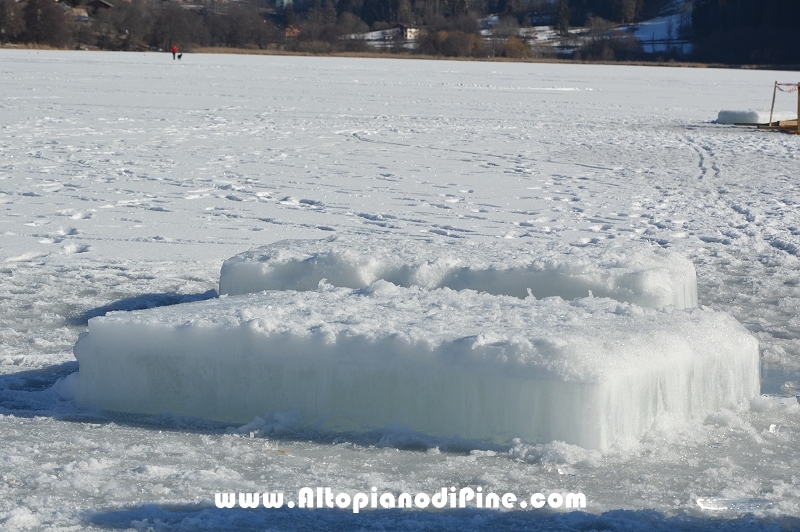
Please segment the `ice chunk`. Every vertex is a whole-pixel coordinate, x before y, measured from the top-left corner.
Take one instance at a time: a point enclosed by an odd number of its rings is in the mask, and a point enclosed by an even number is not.
[[[697,306],[697,286],[694,266],[687,258],[659,248],[646,247],[636,250],[595,246],[577,247],[555,242],[533,242],[524,244],[496,243],[491,242],[450,244],[429,240],[382,236],[378,238],[371,236],[332,237],[320,240],[285,240],[240,254],[225,261],[221,269],[220,293],[232,295],[269,290],[314,290],[322,278],[336,286],[362,288],[380,279],[405,287],[468,289],[523,298],[531,293],[538,298],[553,296],[572,299],[594,295],[651,307],[674,305],[677,309]]]
[[[650,309],[602,298],[536,300],[486,294],[468,290],[401,288],[381,280],[364,289],[356,290],[323,284],[314,292],[272,291],[133,312],[116,312],[89,320],[89,332],[82,334],[74,349],[80,368],[78,402],[87,406],[134,413],[170,413],[238,423],[281,412],[298,412],[304,421],[323,430],[344,431],[381,428],[391,424],[436,436],[508,442],[517,437],[534,444],[557,440],[599,450],[636,441],[662,412],[683,418],[695,417],[759,394],[759,354],[756,339],[729,315],[701,309]]]
[[[771,112],[767,111],[741,110],[720,110],[716,122],[720,124],[765,124],[769,122]],[[788,112],[773,112],[772,121],[793,120],[797,118],[796,113]]]
[[[766,499],[754,498],[749,498],[731,499],[710,497],[708,498],[698,498],[696,502],[702,510],[711,511],[718,511],[738,513],[749,513],[772,508],[772,502]]]

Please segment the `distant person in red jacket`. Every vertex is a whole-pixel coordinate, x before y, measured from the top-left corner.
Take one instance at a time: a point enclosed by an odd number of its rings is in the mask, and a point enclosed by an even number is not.
[[[173,60],[175,60],[177,52],[178,52],[178,48],[175,44],[171,47],[171,51],[173,56]]]

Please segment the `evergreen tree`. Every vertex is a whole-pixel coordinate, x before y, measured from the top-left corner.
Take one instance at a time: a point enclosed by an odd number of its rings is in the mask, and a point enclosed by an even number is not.
[[[796,31],[800,24],[800,0],[694,0],[692,12],[692,33],[696,48],[696,57],[701,60],[740,64],[748,63],[759,64],[800,63],[800,49],[797,45]]]
[[[361,17],[365,22],[371,26],[376,22],[381,22],[392,23],[397,21],[397,14],[398,0],[364,0],[361,11]]]
[[[347,12],[355,13],[356,9],[353,0],[339,0],[336,4],[337,15],[340,16],[344,13]]]
[[[643,5],[643,0],[614,0],[614,19],[620,22],[629,23],[637,19]]]

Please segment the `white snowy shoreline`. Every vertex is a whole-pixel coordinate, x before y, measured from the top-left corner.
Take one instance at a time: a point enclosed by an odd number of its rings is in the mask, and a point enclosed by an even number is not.
[[[10,530],[192,529],[198,526],[283,529],[328,527],[409,528],[514,529],[615,523],[653,529],[751,529],[764,523],[700,510],[696,499],[766,500],[755,515],[798,526],[800,484],[795,473],[800,416],[790,383],[800,381],[800,297],[797,170],[800,153],[796,138],[712,124],[720,109],[768,108],[771,84],[786,73],[578,65],[508,64],[257,56],[194,56],[178,65],[160,55],[0,50],[0,279],[3,297],[0,301],[0,526]],[[732,315],[758,338],[767,381],[761,389],[778,397],[761,398],[688,423],[659,418],[636,448],[598,453],[561,443],[465,449],[456,442],[389,430],[365,436],[298,431],[291,418],[265,419],[230,429],[183,418],[121,415],[79,408],[63,376],[77,370],[71,349],[91,316],[211,297],[224,259],[277,240],[331,235],[391,234],[488,242],[537,239],[575,245],[658,245],[688,257],[696,267],[699,304]],[[220,512],[208,507],[215,491],[296,490],[308,486],[329,485],[339,491],[434,491],[443,486],[483,486],[486,491],[527,493],[528,488],[586,492],[589,514],[543,516],[534,512],[376,514],[358,519],[334,512]],[[791,111],[793,102],[778,102],[778,111]],[[582,91],[534,90],[578,86]]]

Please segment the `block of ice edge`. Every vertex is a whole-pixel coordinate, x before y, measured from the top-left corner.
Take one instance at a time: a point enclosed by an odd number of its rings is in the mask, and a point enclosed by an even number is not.
[[[553,296],[572,299],[594,295],[651,307],[674,306],[679,309],[697,306],[697,284],[694,266],[687,258],[650,245],[637,249],[594,246],[579,247],[551,241],[535,241],[518,244],[507,242],[460,242],[453,244],[434,240],[403,238],[382,235],[335,237],[319,240],[285,240],[240,254],[225,261],[220,274],[220,293],[232,295],[269,290],[314,290],[323,278],[335,286],[362,288],[377,280],[385,280],[404,287],[417,286],[428,289],[447,287],[456,290],[467,289],[524,298],[531,294],[538,298]]]
[[[316,292],[271,291],[93,318],[73,349],[80,366],[78,400],[82,405],[125,412],[177,414],[242,424],[265,414],[294,412],[321,430],[356,431],[400,425],[428,435],[500,442],[518,438],[531,442],[562,441],[599,450],[635,442],[662,412],[681,418],[695,417],[759,394],[759,354],[756,339],[729,315],[704,309],[650,309],[605,298],[586,298],[573,301],[495,296],[470,290],[402,288],[382,280],[356,291],[321,283]]]
[[[696,502],[702,510],[741,513],[751,513],[756,511],[769,509],[773,506],[772,502],[767,499],[753,498],[748,498],[730,499],[709,497],[711,498],[698,498]]]

